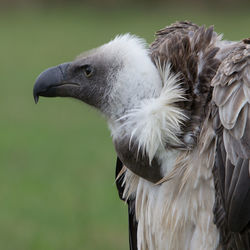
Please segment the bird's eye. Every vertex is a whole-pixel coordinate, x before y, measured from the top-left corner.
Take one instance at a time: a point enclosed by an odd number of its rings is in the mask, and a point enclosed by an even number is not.
[[[86,77],[90,77],[92,75],[93,71],[93,67],[89,65],[83,65],[82,68]]]

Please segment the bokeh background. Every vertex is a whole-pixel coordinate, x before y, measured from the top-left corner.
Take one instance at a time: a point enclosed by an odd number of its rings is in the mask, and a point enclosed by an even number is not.
[[[127,1],[117,0],[62,1],[40,0],[9,0],[0,2],[0,250],[78,250],[82,249],[117,250],[128,249],[127,208],[118,198],[114,180],[115,164],[115,155],[108,129],[104,120],[95,110],[75,100],[55,98],[41,98],[38,105],[34,104],[32,93],[33,84],[38,74],[46,68],[60,63],[72,60],[77,54],[107,42],[117,34],[129,32],[134,33],[145,38],[149,43],[153,41],[155,31],[177,20],[191,20],[199,24],[214,25],[217,32],[224,33],[224,38],[238,40],[250,36],[250,6],[247,1],[225,0],[159,1],[153,0]]]

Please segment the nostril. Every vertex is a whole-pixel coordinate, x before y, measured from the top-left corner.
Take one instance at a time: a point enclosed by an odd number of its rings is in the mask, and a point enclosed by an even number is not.
[[[62,63],[64,64],[60,64],[58,67],[63,77],[64,79],[65,77],[65,73],[67,70],[70,64],[71,63]]]

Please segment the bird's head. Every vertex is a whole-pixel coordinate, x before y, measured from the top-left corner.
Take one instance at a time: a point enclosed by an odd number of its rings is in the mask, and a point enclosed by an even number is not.
[[[72,62],[64,63],[46,70],[40,74],[36,81],[33,92],[35,101],[38,102],[39,96],[52,97],[73,97],[99,109],[109,119],[116,119],[123,115],[128,110],[136,106],[141,100],[158,95],[162,86],[159,74],[155,66],[151,60],[147,47],[144,40],[128,34],[117,37],[106,44],[98,48],[94,49],[79,56]]]

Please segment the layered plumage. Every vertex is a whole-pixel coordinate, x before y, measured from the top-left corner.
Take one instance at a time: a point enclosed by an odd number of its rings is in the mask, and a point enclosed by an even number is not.
[[[110,42],[86,54],[79,56],[75,61],[52,68],[42,73],[37,80],[34,90],[34,96],[37,101],[39,96],[70,96],[81,100],[99,109],[107,119],[117,154],[117,185],[120,197],[126,201],[129,207],[130,249],[193,249],[250,249],[250,183],[249,172],[250,144],[250,40],[246,39],[239,42],[223,41],[221,36],[214,32],[212,27],[207,29],[188,22],[179,22],[157,32],[156,39],[148,49],[143,39],[129,35],[119,36]]]

